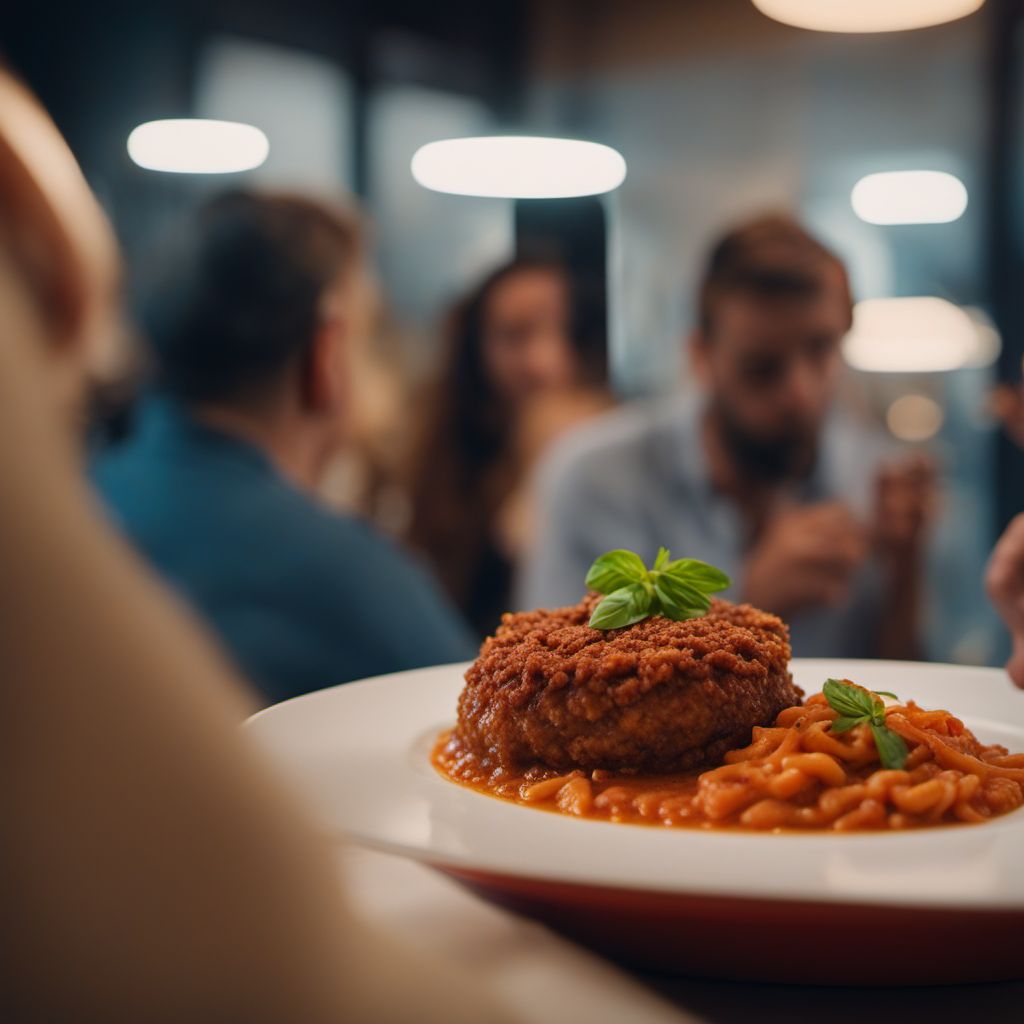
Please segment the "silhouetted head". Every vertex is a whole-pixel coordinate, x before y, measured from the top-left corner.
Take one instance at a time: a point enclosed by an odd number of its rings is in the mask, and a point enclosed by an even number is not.
[[[141,321],[156,355],[158,388],[186,404],[238,406],[253,412],[289,399],[310,413],[329,413],[345,401],[344,344],[347,294],[361,248],[360,231],[348,213],[305,197],[235,190],[204,203],[173,236],[142,292]]]

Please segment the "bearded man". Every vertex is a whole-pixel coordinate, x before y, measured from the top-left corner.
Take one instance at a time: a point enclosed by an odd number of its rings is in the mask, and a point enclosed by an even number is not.
[[[853,298],[841,260],[789,218],[770,215],[730,230],[712,249],[699,291],[699,322],[688,341],[696,392],[655,407],[626,408],[577,431],[552,452],[538,479],[538,536],[519,583],[524,606],[554,606],[576,602],[589,564],[608,548],[630,548],[650,560],[662,544],[676,557],[697,557],[723,568],[733,579],[732,597],[781,615],[791,626],[794,652],[801,656],[913,658],[918,655],[921,574],[932,483],[931,469],[919,458],[898,457],[886,438],[846,417],[835,402],[842,367],[840,342],[851,326]]]

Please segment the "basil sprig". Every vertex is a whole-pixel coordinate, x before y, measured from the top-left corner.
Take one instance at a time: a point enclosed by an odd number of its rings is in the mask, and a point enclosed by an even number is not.
[[[731,582],[728,576],[709,564],[695,559],[684,558],[672,560],[668,550],[661,546],[651,570],[647,568],[640,556],[631,551],[619,549],[607,552],[594,562],[586,576],[586,587],[606,595],[593,611],[589,625],[598,629],[611,629],[630,625],[650,616],[659,614],[677,621],[703,616],[710,608],[710,595],[728,587]]]
[[[845,680],[828,679],[823,687],[823,693],[828,703],[840,716],[831,723],[831,731],[837,733],[845,732],[860,724],[869,724],[882,766],[887,769],[902,769],[909,753],[904,739],[886,726],[884,703],[877,697],[886,696],[899,700],[894,693],[886,691],[870,691]]]

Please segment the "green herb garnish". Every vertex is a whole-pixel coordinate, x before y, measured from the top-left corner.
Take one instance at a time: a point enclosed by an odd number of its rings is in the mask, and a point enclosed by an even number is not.
[[[888,728],[886,724],[884,703],[877,697],[886,696],[899,700],[894,693],[886,691],[870,691],[849,681],[830,679],[823,685],[823,693],[828,703],[840,716],[831,723],[831,731],[837,733],[845,732],[860,724],[869,724],[882,766],[888,769],[902,769],[908,756],[908,749],[902,737]]]
[[[710,609],[710,594],[726,589],[731,582],[728,576],[705,562],[687,558],[672,560],[668,549],[660,547],[652,568],[648,569],[638,554],[627,550],[616,550],[605,553],[594,562],[586,576],[586,587],[606,595],[595,608],[588,625],[598,629],[611,629],[630,625],[650,616],[659,614],[677,621],[703,616]]]

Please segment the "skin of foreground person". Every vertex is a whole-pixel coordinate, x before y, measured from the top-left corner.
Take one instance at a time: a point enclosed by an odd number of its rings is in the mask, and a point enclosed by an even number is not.
[[[236,727],[247,706],[246,690],[185,610],[154,580],[105,523],[83,479],[71,414],[91,348],[109,331],[118,265],[109,230],[69,152],[45,113],[17,83],[0,71],[0,511],[0,806],[4,823],[4,869],[0,877],[0,940],[5,951],[0,976],[0,1014],[5,1020],[144,1021],[499,1021],[509,1019],[484,991],[451,965],[415,956],[358,921],[348,909],[336,857],[289,792]]]
[[[986,573],[986,588],[991,601],[1008,629],[1012,640],[1012,653],[1006,665],[1007,673],[1018,688],[1024,689],[1024,512],[1016,516],[1007,527],[994,548]]]

